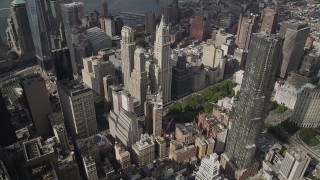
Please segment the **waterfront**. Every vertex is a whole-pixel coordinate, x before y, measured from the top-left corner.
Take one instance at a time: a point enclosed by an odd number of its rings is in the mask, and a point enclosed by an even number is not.
[[[161,7],[163,0],[108,0],[109,10],[113,15],[117,15],[119,12],[124,11],[136,13],[143,13],[149,10],[151,10],[159,14],[161,10]],[[6,22],[9,15],[9,9],[3,9],[5,10],[0,10],[0,36],[4,42],[6,38],[5,34],[5,30],[7,26]],[[88,13],[96,9],[101,12],[101,6],[102,0],[82,0],[82,1],[85,5],[85,11]],[[12,0],[0,0],[0,9],[9,7]]]

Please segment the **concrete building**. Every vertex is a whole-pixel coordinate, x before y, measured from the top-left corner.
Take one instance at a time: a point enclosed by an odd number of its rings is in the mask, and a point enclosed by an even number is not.
[[[93,54],[96,55],[101,49],[110,48],[112,47],[112,44],[111,37],[109,36],[99,28],[98,27],[94,27],[86,30],[87,36],[91,46]]]
[[[258,30],[258,15],[248,14],[241,13],[240,16],[237,33],[236,42],[240,49],[244,49],[246,51],[248,50],[251,37],[251,36],[252,33],[256,33]]]
[[[156,28],[155,19],[155,13],[151,11],[147,11],[145,14],[145,33],[151,34],[155,32]]]
[[[190,33],[189,37],[194,38],[200,41],[205,41],[210,38],[211,32],[209,19],[199,16],[195,16],[197,17],[191,18],[190,22],[191,21]]]
[[[162,96],[163,104],[167,104],[171,101],[171,97],[172,75],[172,65],[170,57],[171,50],[170,47],[170,40],[169,42],[170,34],[170,27],[164,22],[164,18],[163,16],[159,25],[156,30],[156,39],[154,45],[154,59],[157,65],[155,71],[155,76],[157,87],[157,93],[161,88],[162,92]]]
[[[202,157],[200,168],[199,166],[199,170],[196,174],[196,180],[219,180],[221,179],[220,174],[220,167],[219,156],[215,153],[213,153],[209,155],[203,158]]]
[[[310,82],[310,79],[306,77],[296,73],[290,73],[287,78],[287,80],[283,83],[277,82],[275,86],[275,93],[274,100],[279,104],[283,104],[290,109],[293,110],[297,101],[298,94],[301,90],[301,89],[306,83]]]
[[[304,54],[304,47],[306,40],[309,35],[310,31],[310,28],[307,23],[300,22],[296,21],[286,21],[288,22],[283,22],[280,29],[280,35],[285,38],[284,44],[283,47],[283,58],[282,63],[280,68],[280,72],[279,76],[283,78],[285,78],[288,74],[289,73],[293,71],[297,71],[301,61]]]
[[[67,131],[63,122],[62,124],[56,125],[53,126],[53,131],[55,138],[56,136],[57,141],[61,146],[64,151],[70,150],[69,145],[71,142],[68,137]]]
[[[93,94],[90,88],[83,83],[77,80],[70,81],[65,81],[58,84],[58,89],[60,100],[61,105],[63,112],[67,129],[69,134],[74,138],[86,138],[93,135],[97,133],[98,130],[94,105],[93,98]]]
[[[134,31],[131,27],[125,26],[122,28],[121,35],[122,38],[121,43],[121,61],[122,61],[121,65],[123,82],[124,86],[126,90],[129,90],[130,84],[130,79],[132,70],[134,66],[134,56],[135,48],[134,35]]]
[[[87,156],[83,158],[84,168],[85,168],[86,178],[89,180],[96,180],[100,179],[98,177],[96,164],[92,157],[91,156]]]
[[[226,58],[225,60],[223,53],[224,54],[223,50],[220,49],[215,47],[214,45],[208,45],[210,46],[205,45],[203,49],[202,63],[206,66],[210,67],[211,68],[216,69],[218,70],[218,74],[217,81],[219,81],[223,79],[226,62]]]
[[[304,175],[305,172],[311,160],[311,159],[309,156],[302,152],[301,151],[299,152],[290,151],[290,152],[286,154],[282,163],[279,171],[282,176],[287,180],[298,180],[303,179]]]
[[[320,113],[319,109],[320,103],[320,86],[315,86],[311,84],[308,83],[303,86],[297,95],[297,102],[296,102],[294,107],[292,117],[291,115],[290,121],[300,127],[309,128],[316,128],[320,127]]]
[[[169,158],[173,160],[178,163],[187,162],[191,162],[189,163],[193,164],[197,162],[197,157],[196,159],[197,153],[197,148],[193,145],[184,145],[181,142],[176,145],[174,145],[178,142],[172,141],[171,140],[170,147],[170,151]]]
[[[130,148],[132,144],[134,144],[139,138],[138,125],[138,121],[137,116],[134,112],[133,98],[132,97],[127,91],[123,91],[119,89],[114,89],[112,93],[113,99],[113,110],[111,110],[109,115],[108,118],[109,122],[110,132],[113,137],[121,142],[125,147]]]
[[[139,141],[132,145],[132,156],[133,160],[138,167],[142,167],[154,161],[155,151],[155,145],[148,134],[141,134],[141,137]]]
[[[68,9],[68,13],[67,17],[69,18],[70,25],[73,26],[80,26],[82,24],[82,20],[85,16],[84,3],[82,2],[76,1],[78,2],[66,3],[68,4],[63,4],[64,7]]]
[[[197,156],[200,160],[201,159],[205,156],[206,156],[207,145],[205,141],[205,138],[203,137],[198,137],[198,139],[197,137],[195,141],[195,145],[197,148]]]
[[[115,23],[114,19],[112,15],[108,14],[104,19],[104,32],[110,37],[112,37],[116,35],[115,28]]]
[[[64,117],[62,112],[60,111],[56,112],[53,113],[49,114],[48,113],[48,118],[52,128],[54,125],[58,125],[64,123]]]
[[[169,157],[170,144],[170,140],[169,138],[157,136],[156,138],[155,136],[155,158],[164,159]]]
[[[173,25],[177,23],[178,21],[179,16],[178,5],[178,0],[165,0],[163,3],[162,9],[162,13],[164,18],[164,22],[167,24],[171,24]]]
[[[43,78],[39,76],[34,76],[26,78],[21,82],[22,84],[23,92],[25,97],[27,101],[27,103],[29,114],[32,119],[33,124],[36,130],[38,135],[42,136],[45,135],[52,134],[52,132],[49,120],[48,121],[47,115],[51,113],[52,111],[51,105],[45,82]]]
[[[278,18],[278,14],[277,9],[268,7],[264,9],[263,14],[262,23],[260,29],[261,32],[265,32],[269,34],[275,34],[277,29]]]
[[[236,116],[231,125],[228,135],[228,139],[224,154],[229,158],[220,161],[227,162],[228,167],[224,165],[225,170],[228,171],[229,176],[234,178],[248,178],[253,174],[257,167],[255,160],[255,156],[258,138],[262,130],[262,129],[266,115],[264,110],[271,95],[271,88],[273,87],[276,70],[280,61],[282,52],[283,38],[275,35],[269,36],[263,33],[257,33],[252,35],[248,56],[248,65],[244,74],[239,101],[235,109]]]
[[[109,75],[113,77],[115,76],[115,68],[112,62],[110,61],[104,61],[102,56],[97,55],[99,56],[94,56],[86,58],[83,59],[83,67],[82,72],[83,82],[91,88],[96,95],[104,96],[103,78]]]
[[[304,76],[310,77],[314,77],[318,75],[319,70],[320,66],[320,57],[318,55],[311,53],[308,55],[304,56],[303,61],[302,59],[301,65],[299,71],[300,74]]]
[[[134,55],[134,67],[131,73],[130,84],[129,90],[132,96],[136,98],[139,103],[136,114],[137,113],[139,115],[143,114],[144,104],[146,100],[147,91],[148,87],[148,77],[145,66],[146,60],[145,54],[145,50],[143,48],[139,47],[135,50]]]
[[[78,165],[76,161],[75,155],[73,151],[71,153],[66,156],[59,158],[57,162],[57,167],[56,165],[55,169],[58,169],[57,174],[58,179],[79,179],[81,178]]]
[[[130,153],[126,150],[125,149],[121,144],[117,143],[116,143],[114,147],[115,151],[116,159],[120,165],[122,170],[125,172],[129,172],[130,171],[131,163],[131,158]]]
[[[175,135],[176,139],[181,141],[187,144],[187,145],[194,144],[197,137],[199,137],[201,134],[200,129],[198,129],[190,123],[187,123],[183,124],[176,124]]]
[[[13,0],[11,3],[10,10],[10,14],[11,16],[9,20],[8,18],[8,27],[6,31],[7,35],[7,40],[9,47],[10,48],[20,55],[23,54],[31,54],[35,52],[34,48],[32,36],[26,7],[26,3],[25,1],[17,0]]]

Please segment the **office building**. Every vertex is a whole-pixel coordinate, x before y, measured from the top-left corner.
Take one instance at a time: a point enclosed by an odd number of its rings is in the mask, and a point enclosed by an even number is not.
[[[76,1],[78,2],[67,3],[62,5],[66,8],[67,8],[68,12],[67,18],[68,16],[70,24],[72,26],[80,26],[82,23],[82,19],[85,17],[84,4],[83,2]]]
[[[121,65],[123,82],[125,89],[129,90],[130,84],[130,80],[131,74],[134,64],[134,56],[135,48],[134,35],[134,31],[131,27],[125,26],[122,29],[121,34],[122,38],[121,43],[121,61],[122,61]]]
[[[186,56],[182,55],[178,55],[178,59],[175,66],[172,67],[172,97],[176,99],[180,99],[180,98],[189,94],[190,94],[191,90],[191,86],[190,79],[191,78],[189,69],[187,67]]]
[[[10,114],[7,109],[6,104],[1,92],[0,93],[0,112],[1,116],[0,125],[0,145],[1,147],[5,147],[10,145],[14,143],[16,141],[16,137],[10,117]]]
[[[262,130],[266,114],[265,109],[266,105],[269,101],[271,94],[271,90],[274,85],[274,78],[278,64],[281,60],[282,52],[283,38],[279,36],[273,35],[270,36],[263,33],[257,33],[252,35],[248,56],[248,61],[241,88],[241,92],[239,100],[235,109],[235,118],[232,122],[228,135],[225,151],[225,155],[222,159],[223,168],[228,169],[225,162],[233,168],[229,173],[231,177],[242,178],[246,178],[254,173],[254,171],[250,172],[255,165],[254,161],[257,145],[258,138]]]
[[[292,117],[291,115],[290,121],[300,127],[309,128],[316,128],[320,127],[320,118],[319,120],[320,114],[319,108],[320,104],[320,89],[319,85],[317,86],[308,83],[303,86],[297,95],[297,100],[294,107]]]
[[[138,121],[137,116],[134,112],[134,108],[133,99],[129,92],[125,91],[120,90],[122,89],[115,88],[112,93],[113,105],[113,110],[111,110],[109,115],[108,118],[109,123],[110,133],[113,137],[121,142],[125,147],[130,148],[132,144],[139,140]]]
[[[53,131],[55,138],[56,136],[57,141],[61,146],[64,151],[70,150],[69,149],[69,143],[71,143],[71,142],[68,137],[67,131],[63,122],[62,124],[56,125],[53,126]]]
[[[293,72],[288,75],[287,79],[283,84],[281,81],[276,83],[275,90],[274,100],[279,104],[283,104],[288,108],[292,110],[293,110],[296,104],[298,96],[298,94],[301,90],[302,87],[306,84],[310,82],[310,79],[306,77],[296,73],[293,73]]]
[[[88,40],[92,49],[92,53],[96,56],[101,49],[111,48],[112,46],[112,44],[111,37],[109,36],[99,28],[97,27],[92,27],[94,28],[87,29],[86,32]]]
[[[52,134],[50,123],[47,117],[52,111],[51,105],[46,87],[45,80],[41,77],[36,75],[36,76],[26,78],[21,82],[25,98],[26,98],[29,114],[33,122],[33,124],[38,134],[38,135],[42,136],[45,135]]]
[[[115,151],[116,159],[120,165],[121,168],[125,173],[130,171],[131,163],[131,158],[130,153],[126,150],[125,149],[121,144],[116,142],[115,146],[114,147]]]
[[[32,37],[36,56],[39,65],[43,71],[51,70],[52,67],[50,59],[50,54],[51,48],[52,50],[54,46],[51,42],[50,31],[50,22],[52,15],[51,8],[45,8],[47,7],[51,7],[49,1],[47,0],[26,0],[26,5],[27,13],[31,30]]]
[[[155,145],[148,134],[141,134],[141,137],[139,141],[132,145],[132,158],[134,162],[138,167],[142,167],[154,161],[155,149]]]
[[[240,16],[237,33],[236,42],[240,49],[245,49],[243,50],[247,51],[249,46],[252,33],[256,33],[258,30],[258,15],[248,14],[241,13]]]
[[[98,176],[96,164],[92,157],[91,156],[87,156],[83,158],[83,162],[85,170],[86,178],[89,180],[97,180],[99,179]]]
[[[281,24],[280,33],[281,36],[285,38],[285,39],[283,47],[283,58],[282,63],[280,68],[280,72],[279,76],[283,78],[285,78],[288,74],[289,73],[293,71],[297,71],[302,60],[302,58],[304,54],[304,46],[308,36],[310,32],[310,28],[307,23],[305,23],[297,21],[286,21]]]
[[[213,153],[209,155],[203,158],[202,157],[200,168],[199,166],[199,170],[196,174],[196,180],[219,180],[221,179],[220,174],[220,169],[219,156],[215,153]]]
[[[54,68],[53,67],[57,81],[68,79],[69,80],[73,80],[74,76],[78,75],[77,74],[77,70],[76,72],[73,71],[71,59],[70,54],[70,52],[68,48],[65,48],[61,49],[54,50],[51,52],[51,56]]]
[[[48,114],[48,118],[52,128],[54,126],[57,125],[64,123],[64,117],[61,111],[57,111],[59,112],[53,112],[55,113]]]
[[[156,138],[155,136],[155,158],[164,159],[169,157],[170,145],[170,139],[166,137],[157,136]]]
[[[34,48],[31,31],[26,7],[26,2],[23,0],[15,0],[11,2],[10,11],[10,15],[11,15],[10,19],[8,19],[9,24],[8,22],[9,27],[7,29],[7,33],[8,37],[7,39],[9,47],[9,48],[13,49],[16,53],[20,55],[23,54],[30,54],[34,53]]]
[[[186,162],[190,162],[192,164],[195,162],[197,162],[197,157],[196,159],[197,154],[197,150],[196,146],[192,145],[185,145],[181,142],[177,140],[174,140],[170,142],[170,151],[169,158],[173,160],[178,163]]]
[[[189,34],[190,39],[191,38],[194,38],[200,41],[205,41],[210,38],[211,34],[210,24],[209,20],[205,17],[199,16],[195,16],[197,17],[191,18],[190,36]]]
[[[147,11],[145,14],[145,33],[150,34],[154,33],[156,29],[155,18],[155,13],[151,11]]]
[[[276,34],[278,19],[278,14],[277,9],[268,7],[269,8],[265,8],[263,12],[263,16],[262,23],[260,29],[261,32],[265,32],[269,34]]]
[[[69,134],[74,138],[86,138],[93,135],[97,133],[98,130],[97,125],[95,110],[93,99],[93,93],[91,89],[86,85],[84,83],[77,80],[70,81],[64,81],[58,84],[58,91],[60,99],[61,107],[62,108],[66,126]]]
[[[75,155],[73,151],[71,151],[68,155],[62,156],[60,156],[57,162],[55,169],[59,169],[57,171],[57,175],[58,179],[81,179],[81,178],[78,165],[76,160]]]
[[[291,151],[287,153],[284,158],[279,171],[280,173],[284,179],[289,180],[294,180],[303,179],[304,175],[305,172],[311,160],[311,158],[307,155],[304,153],[300,151],[300,152]]]
[[[110,61],[104,61],[102,56],[97,55],[99,56],[93,56],[86,58],[83,59],[83,66],[84,68],[82,70],[83,82],[91,88],[96,95],[104,96],[103,78],[109,75],[113,77],[115,76],[115,68],[112,62]]]
[[[157,91],[162,90],[162,96],[163,104],[168,104],[171,100],[171,96],[172,74],[172,65],[170,57],[171,50],[170,47],[170,40],[169,42],[170,34],[170,27],[164,22],[164,18],[163,16],[159,25],[156,30],[156,40],[154,46],[154,58],[157,65],[155,71],[155,75],[157,84]]]
[[[213,45],[208,45],[210,46],[205,45],[207,46],[204,46],[203,51],[202,63],[210,68],[215,69],[218,71],[218,75],[216,80],[219,81],[223,79],[226,65],[226,60],[224,57],[224,51],[219,48],[217,48]]]
[[[103,17],[106,17],[109,13],[107,0],[103,0],[102,7],[103,5]]]
[[[164,17],[164,21],[166,24],[170,24],[175,25],[177,22],[178,24],[179,17],[178,4],[178,0],[164,0],[162,8],[162,13]]]
[[[110,14],[108,14],[104,19],[104,32],[110,37],[111,37],[115,36],[116,32],[115,31],[115,22],[113,16]]]
[[[317,56],[317,55],[309,53],[311,54],[304,56],[303,60],[302,60],[300,68],[299,73],[300,74],[304,76],[310,77],[314,77],[319,74],[318,73],[320,66],[320,57]]]
[[[134,67],[131,73],[130,84],[129,90],[132,96],[136,98],[139,103],[138,107],[136,114],[137,112],[138,115],[143,114],[144,105],[145,100],[146,102],[146,97],[148,86],[148,77],[145,66],[146,60],[145,51],[143,48],[139,47],[135,50],[134,55]]]

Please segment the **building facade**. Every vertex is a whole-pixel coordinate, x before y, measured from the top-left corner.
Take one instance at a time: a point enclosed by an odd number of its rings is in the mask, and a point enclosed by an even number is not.
[[[241,13],[238,25],[237,35],[236,42],[240,49],[244,49],[246,52],[248,49],[252,33],[256,33],[258,30],[258,15],[247,14]]]
[[[254,158],[257,146],[257,142],[263,126],[265,118],[265,107],[271,95],[271,90],[274,84],[274,78],[278,64],[281,58],[283,39],[282,37],[274,35],[270,36],[262,33],[258,33],[252,35],[248,56],[248,61],[241,88],[241,92],[239,101],[235,109],[236,116],[231,125],[226,144],[225,154],[230,160],[229,162],[233,165],[235,172],[250,168],[254,163]]]
[[[138,167],[142,167],[154,161],[155,149],[155,145],[148,134],[142,134],[140,140],[136,142],[136,143],[132,145],[132,152],[133,152],[132,156],[133,160]]]

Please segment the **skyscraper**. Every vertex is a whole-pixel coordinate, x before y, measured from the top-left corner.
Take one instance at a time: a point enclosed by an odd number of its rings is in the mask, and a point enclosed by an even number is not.
[[[144,104],[145,100],[146,102],[146,97],[148,86],[148,78],[145,66],[146,60],[145,54],[145,50],[143,48],[139,47],[135,50],[134,57],[134,67],[132,72],[131,75],[130,81],[131,85],[129,89],[129,92],[130,90],[132,96],[136,98],[139,102],[138,108],[136,113],[139,114],[137,115],[143,114]]]
[[[167,24],[176,24],[178,21],[179,16],[178,5],[178,0],[164,0],[164,3],[162,8],[162,12],[164,16],[164,20],[163,21]]]
[[[236,42],[240,49],[248,50],[250,40],[252,33],[256,33],[258,30],[258,15],[248,14],[241,13],[240,16],[239,23],[238,21],[238,26]]]
[[[308,167],[309,163],[310,163],[311,159],[309,156],[304,153],[300,151],[301,152],[290,151],[290,152],[286,154],[280,168],[279,172],[282,176],[281,180],[282,179],[292,180],[303,179],[304,175],[305,172]]]
[[[33,41],[36,55],[37,59],[39,65],[44,71],[49,70],[52,68],[50,58],[51,46],[50,33],[51,29],[50,18],[52,14],[51,13],[51,9],[45,7],[50,7],[50,2],[47,0],[26,0],[26,5],[29,22]]]
[[[57,80],[58,81],[66,79],[72,80],[74,77],[73,78],[72,68],[72,64],[70,56],[70,52],[68,48],[65,48],[61,49],[54,50],[51,52],[52,56],[51,56],[54,68],[55,73]]]
[[[194,38],[200,41],[205,41],[210,38],[211,33],[210,24],[209,20],[206,18],[201,16],[197,16],[193,18],[191,18],[190,37],[193,38]]]
[[[156,79],[158,92],[160,88],[161,89],[163,94],[162,93],[163,104],[168,104],[171,100],[171,96],[172,74],[172,66],[170,56],[171,51],[169,37],[170,39],[170,27],[164,22],[164,18],[163,15],[160,23],[156,30],[156,40],[154,46],[154,55],[155,63],[157,64],[156,69]]]
[[[265,8],[264,10],[262,23],[261,26],[260,31],[262,32],[266,32],[270,34],[275,34],[276,32],[278,20],[278,14],[277,9],[273,8]]]
[[[156,28],[155,21],[155,13],[151,11],[147,11],[145,14],[145,33],[150,33],[148,34],[154,33]]]
[[[22,85],[24,94],[27,101],[29,113],[31,117],[36,130],[38,134],[39,135],[43,136],[44,135],[52,134],[52,131],[49,120],[47,116],[52,112],[51,104],[49,98],[48,92],[47,91],[45,82],[43,78],[39,76],[35,76],[26,78],[22,81]]]
[[[106,17],[108,14],[109,13],[108,8],[108,4],[106,0],[103,0],[102,6],[103,8],[103,17]]]
[[[280,71],[280,77],[284,78],[292,71],[297,71],[301,61],[304,54],[304,48],[307,38],[308,37],[310,32],[310,28],[307,23],[305,23],[297,21],[286,21],[288,22],[283,22],[280,29],[280,35],[284,37],[285,39],[283,46],[283,58]]]
[[[86,138],[91,136],[97,133],[98,129],[97,124],[92,90],[82,82],[75,80],[69,81],[63,81],[58,83],[58,90],[60,99],[61,107],[63,111],[63,114],[65,118],[65,122],[68,132],[68,134],[75,138]]]
[[[17,44],[16,43],[17,49],[14,50],[19,54],[29,54],[34,52],[34,48],[30,26],[28,19],[28,16],[26,8],[26,4],[24,0],[15,0],[11,2],[10,11],[13,27],[11,27],[13,31],[13,36],[16,36],[9,39],[14,40],[15,40]],[[9,41],[9,45],[10,49],[15,47],[14,42]]]
[[[125,26],[122,29],[121,34],[122,38],[121,43],[121,59],[122,63],[121,63],[123,83],[126,90],[127,89],[128,91],[130,84],[130,80],[131,74],[134,64],[134,54],[135,48],[134,35],[134,31],[131,27]]]
[[[239,101],[235,109],[235,116],[229,132],[226,145],[225,154],[229,160],[229,164],[233,165],[233,171],[235,171],[237,176],[241,176],[241,172],[246,169],[251,168],[254,162],[254,158],[257,146],[257,141],[263,127],[266,114],[265,109],[266,105],[270,98],[272,89],[274,84],[274,78],[277,68],[282,56],[282,52],[283,38],[279,36],[273,35],[270,36],[263,33],[258,33],[252,35],[248,56],[247,66],[245,71],[241,88],[241,93]]]

